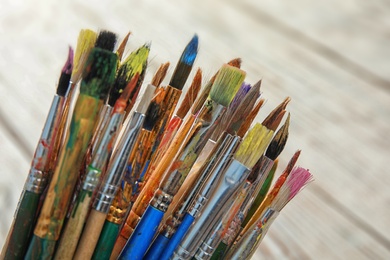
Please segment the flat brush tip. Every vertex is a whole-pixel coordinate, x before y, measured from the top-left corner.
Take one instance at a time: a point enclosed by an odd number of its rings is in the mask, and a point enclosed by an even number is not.
[[[210,98],[216,102],[226,107],[229,105],[235,95],[245,79],[246,73],[242,70],[238,68],[225,64],[218,73],[210,92]]]

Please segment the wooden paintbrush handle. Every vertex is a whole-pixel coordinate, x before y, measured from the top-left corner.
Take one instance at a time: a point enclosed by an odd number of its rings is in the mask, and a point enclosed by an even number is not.
[[[92,209],[90,213],[84,229],[76,251],[74,257],[75,260],[91,259],[97,243],[106,218],[106,213],[100,212]]]

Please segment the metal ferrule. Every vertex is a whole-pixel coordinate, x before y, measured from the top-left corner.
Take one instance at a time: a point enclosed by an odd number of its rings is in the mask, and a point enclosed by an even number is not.
[[[201,188],[194,197],[187,211],[191,215],[196,218],[202,210],[204,205],[218,187],[218,183],[222,181],[226,175],[225,175],[231,164],[232,164],[231,157],[234,152],[239,144],[240,139],[238,136],[234,136],[233,139],[223,153],[218,161],[215,165],[207,179],[201,187]]]
[[[129,155],[134,145],[143,123],[145,115],[137,112],[134,112],[133,116],[126,128],[117,148],[109,164],[105,175],[94,202],[93,208],[101,212],[107,213],[112,202],[117,192],[119,183],[123,176]]]
[[[200,193],[197,200],[192,208],[193,212],[202,212],[195,222],[188,231],[186,235],[179,246],[189,251],[192,257],[205,238],[218,224],[222,219],[225,212],[229,209],[233,202],[233,199],[243,184],[250,172],[248,168],[237,160],[232,159],[226,168],[222,170],[221,177],[219,178],[213,178],[213,174],[205,184]]]
[[[111,116],[110,120],[107,125],[97,148],[93,153],[93,156],[90,164],[87,168],[87,172],[85,180],[82,189],[89,191],[94,191],[99,182],[102,170],[106,164],[111,152],[112,147],[115,142],[118,131],[117,131],[124,118],[124,114],[115,113]]]
[[[40,139],[35,151],[34,157],[32,162],[30,170],[24,189],[28,191],[33,192],[38,194],[42,193],[46,186],[49,177],[48,168],[49,161],[54,148],[55,140],[58,130],[59,124],[61,121],[61,117],[63,105],[65,100],[62,96],[55,95],[52,102],[44,127],[42,131]]]
[[[171,202],[172,202],[173,196],[167,193],[160,189],[158,189],[155,193],[155,194],[150,204],[151,205],[157,209],[161,211],[166,212]]]
[[[239,239],[232,247],[228,252],[225,259],[241,260],[250,259],[255,252],[258,246],[264,237],[270,226],[273,222],[276,217],[278,216],[279,212],[271,208],[268,208],[257,223],[251,226],[250,230]]]
[[[223,227],[223,222],[219,222],[214,232],[210,233],[208,237],[201,245],[196,253],[195,258],[195,259],[202,260],[206,260],[211,258],[215,250],[219,244],[221,240],[221,236],[224,226]]]
[[[223,242],[228,245],[231,245],[241,229],[241,225],[245,218],[254,200],[266,178],[268,173],[271,169],[273,165],[274,161],[265,156],[262,156],[256,168],[251,174],[257,174],[257,177],[253,183],[247,182],[241,192],[243,192],[245,197],[244,201],[242,202],[239,210],[230,225],[223,239]]]
[[[98,146],[104,132],[105,128],[109,121],[111,117],[111,112],[112,114],[113,107],[110,106],[106,104],[101,108],[99,119],[99,121],[97,122],[94,138],[93,136],[92,151],[94,153]]]

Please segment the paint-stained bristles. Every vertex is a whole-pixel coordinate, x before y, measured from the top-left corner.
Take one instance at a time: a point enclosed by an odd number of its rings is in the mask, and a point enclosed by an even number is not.
[[[122,41],[119,46],[116,52],[118,56],[118,59],[121,60],[123,56],[128,40],[131,33],[132,32],[128,32],[127,34]]]
[[[232,119],[230,123],[229,127],[226,131],[233,134],[236,134],[240,128],[246,120],[246,119],[251,113],[252,109],[260,95],[260,92],[261,80],[260,80],[250,89],[248,93],[244,98],[234,113],[231,117]],[[238,135],[242,137],[245,133],[242,135]]]
[[[274,131],[276,130],[280,123],[282,119],[285,112],[286,107],[291,100],[290,96],[289,98],[288,96],[284,101],[275,108],[264,120],[262,124],[266,126]]]
[[[232,60],[227,63],[229,65],[235,67],[240,68],[241,66],[242,61],[241,58],[236,58]]]
[[[155,87],[159,87],[162,82],[164,79],[167,73],[168,69],[170,65],[170,63],[168,62],[165,63],[160,65],[159,69],[157,71],[153,77],[150,84],[154,85]]]
[[[186,115],[197,97],[201,86],[202,78],[202,72],[200,68],[198,68],[191,85],[187,91],[185,96],[181,103],[181,104],[176,114],[178,117],[183,119]]]
[[[88,58],[89,54],[95,43],[97,36],[96,32],[93,31],[88,29],[84,29],[86,30],[81,30],[78,37],[77,44],[75,51],[73,68],[71,78],[71,82],[75,84],[77,84],[81,78],[82,73],[84,66],[85,63]]]
[[[238,149],[234,156],[234,158],[243,164],[248,168],[251,169],[259,159],[264,152],[270,141],[273,135],[273,131],[268,129],[264,126],[258,123],[247,133],[247,134],[244,138]]]
[[[67,61],[62,69],[61,75],[59,80],[56,93],[60,96],[65,96],[67,92],[70,85],[69,84],[70,79],[73,67],[73,50],[70,46],[69,48]]]
[[[143,76],[147,65],[147,61],[150,49],[149,45],[143,45],[138,49],[130,54],[120,66],[118,70],[114,85],[111,90],[110,97],[108,103],[111,107],[114,105],[116,100],[122,93],[124,88],[128,85],[129,81],[133,78],[136,73],[141,77]],[[131,93],[129,98],[129,102],[132,102],[132,106],[138,94],[142,82],[142,78],[140,84],[140,78],[137,83],[130,91]]]
[[[273,160],[275,160],[280,154],[283,150],[286,144],[288,138],[289,130],[288,132],[290,119],[290,114],[288,114],[288,116],[283,126],[278,130],[267,149],[265,155],[269,158]]]
[[[241,125],[237,133],[238,136],[243,137],[246,133],[250,127],[253,121],[257,115],[260,109],[264,103],[264,99],[261,98],[249,114]]]
[[[279,192],[271,204],[271,207],[274,207],[278,211],[282,210],[284,206],[300,192],[307,184],[313,180],[313,176],[311,174],[308,170],[301,167],[295,167],[291,172],[285,183],[284,183]]]
[[[96,40],[95,47],[107,50],[112,52],[114,50],[116,42],[117,42],[117,35],[114,33],[109,31],[103,30],[104,31],[100,31],[98,36]]]
[[[198,36],[196,35],[195,34],[184,50],[179,60],[169,84],[172,87],[177,89],[182,90],[194,63],[195,60],[198,52]]]
[[[210,98],[216,102],[226,107],[228,106],[237,92],[244,80],[246,75],[244,71],[235,67],[224,64],[220,70],[215,80],[212,88],[210,92]]]

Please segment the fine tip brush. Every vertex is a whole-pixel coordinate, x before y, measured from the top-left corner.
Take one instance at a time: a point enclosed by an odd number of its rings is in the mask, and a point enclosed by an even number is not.
[[[226,165],[220,170],[216,167],[202,187],[186,214],[181,225],[187,223],[186,218],[191,219],[194,224],[188,228],[179,246],[172,257],[174,259],[187,259],[191,258],[204,240],[208,233],[213,230],[222,218],[224,213],[229,209],[237,193],[243,185],[251,170],[265,150],[269,143],[273,135],[273,131],[262,125],[257,123],[246,135],[231,159],[224,162]]]
[[[286,205],[290,201],[310,182],[312,181],[312,174],[307,170],[300,167],[295,167],[291,172],[286,181],[281,187],[280,191],[276,196],[272,202],[261,215],[256,220],[245,234],[238,240],[235,243],[226,255],[226,259],[248,259],[252,257],[262,240],[265,236],[271,225],[280,212]]]
[[[26,257],[36,259],[44,256],[51,257],[54,252],[56,242],[59,238],[62,227],[66,214],[78,176],[78,172],[82,162],[84,154],[91,139],[98,113],[103,103],[114,80],[116,68],[117,56],[111,52],[98,48],[93,48],[86,63],[80,88],[80,94],[76,102],[69,129],[64,146],[61,150],[58,163],[56,167],[34,231],[34,235],[31,241],[27,252]]]
[[[39,204],[40,198],[50,180],[52,172],[51,170],[55,163],[57,156],[57,152],[58,128],[61,122],[63,108],[65,101],[65,96],[69,87],[69,83],[73,66],[73,49],[69,46],[67,61],[62,69],[55,96],[53,98],[52,103],[37,146],[34,155],[26,182],[19,203],[18,207],[5,244],[1,254],[1,258],[10,259],[19,258],[23,257],[27,248],[35,222],[36,215],[39,211]]]
[[[149,204],[152,192],[154,192],[157,186],[151,187],[141,196],[141,203],[134,205],[131,211],[139,216],[133,219],[132,227],[134,227],[138,219],[143,216],[136,229],[132,234],[137,234],[130,237],[128,243],[131,247],[123,249],[122,254],[132,257],[143,256],[147,249],[145,241],[151,241],[164,213],[186,177],[197,157],[200,153],[207,141],[226,108],[231,101],[244,80],[245,72],[229,65],[225,65],[221,68],[210,92],[210,96],[206,101],[197,118],[194,124],[200,124],[199,130],[195,132],[191,139],[185,146],[172,164],[173,167],[169,168],[161,182],[160,187],[154,195],[153,201]],[[155,222],[149,223],[151,217]],[[148,222],[149,228],[143,225]],[[149,225],[153,225],[152,229]],[[138,234],[142,232],[142,236]]]
[[[116,51],[116,52],[118,56],[118,62],[120,62],[122,59],[127,43],[129,38],[131,34],[131,32],[128,32],[119,45]],[[119,65],[118,63],[118,68],[119,66]]]

